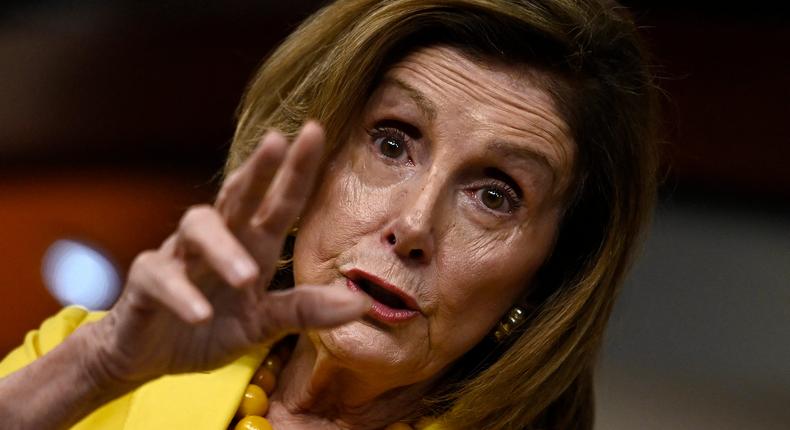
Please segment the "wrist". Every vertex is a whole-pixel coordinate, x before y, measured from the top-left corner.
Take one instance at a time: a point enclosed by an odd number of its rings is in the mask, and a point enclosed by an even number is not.
[[[126,393],[139,385],[120,380],[107,370],[102,344],[95,324],[87,324],[77,329],[58,346],[30,364],[0,380],[0,428],[41,428],[54,429],[67,428],[107,402]]]
[[[78,346],[84,353],[80,354],[79,369],[91,393],[95,398],[107,401],[124,394],[142,384],[145,381],[137,382],[132,381],[119,371],[120,367],[118,362],[111,352],[112,351],[105,325],[101,321],[94,323],[88,324],[75,331],[73,335]]]

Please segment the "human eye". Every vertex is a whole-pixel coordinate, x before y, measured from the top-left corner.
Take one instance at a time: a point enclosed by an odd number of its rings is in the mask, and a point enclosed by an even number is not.
[[[506,186],[492,185],[485,185],[475,191],[475,196],[481,204],[490,210],[502,213],[513,213],[521,204],[521,200],[511,188]]]
[[[402,130],[398,128],[390,126],[378,126],[369,131],[374,151],[380,156],[393,161],[412,162],[409,152],[409,136]]]
[[[503,172],[496,169],[489,169],[486,173],[490,176],[482,182],[476,185],[472,190],[475,198],[485,209],[500,214],[510,214],[514,212],[523,205],[523,194],[521,188],[507,175]]]

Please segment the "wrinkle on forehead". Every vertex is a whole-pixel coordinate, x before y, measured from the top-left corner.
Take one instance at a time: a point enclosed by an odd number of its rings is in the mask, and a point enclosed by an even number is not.
[[[496,62],[489,64],[472,60],[454,48],[440,46],[427,48],[416,51],[391,68],[385,79],[397,82],[406,82],[419,92],[419,96],[437,105],[447,104],[441,94],[451,93],[468,102],[466,106],[443,106],[455,114],[464,116],[484,130],[493,134],[496,139],[523,142],[535,150],[546,154],[546,160],[559,180],[554,191],[561,193],[570,185],[575,149],[569,128],[559,115],[552,97],[544,88],[548,81],[540,72],[523,65],[512,66]]]

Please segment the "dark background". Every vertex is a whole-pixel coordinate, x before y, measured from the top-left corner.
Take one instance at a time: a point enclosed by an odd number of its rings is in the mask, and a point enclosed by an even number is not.
[[[603,356],[599,381],[599,428],[720,428],[788,428],[790,413],[790,245],[790,15],[772,4],[754,3],[752,8],[674,1],[628,2],[654,54],[659,85],[665,90],[664,151],[666,177],[653,230],[614,315]],[[154,247],[172,230],[186,206],[211,199],[233,130],[234,110],[246,83],[267,53],[321,3],[310,1],[51,1],[6,2],[0,5],[0,356],[21,342],[23,334],[60,307],[42,285],[41,258],[50,243],[62,237],[79,239],[105,250],[122,272],[142,249]]]

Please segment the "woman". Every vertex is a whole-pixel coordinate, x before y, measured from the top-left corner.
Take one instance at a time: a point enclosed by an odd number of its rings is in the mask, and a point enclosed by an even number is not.
[[[654,189],[654,91],[634,27],[618,6],[608,1],[348,0],[335,3],[313,15],[265,63],[247,91],[227,165],[228,176],[214,205],[189,209],[175,233],[159,249],[143,253],[132,266],[123,297],[104,317],[72,308],[46,323],[0,365],[0,409],[10,428],[161,428],[219,429],[227,427],[360,429],[424,427],[431,416],[430,429],[592,428],[591,369],[607,317],[651,207]],[[267,359],[268,347],[290,332],[300,336],[280,341]]]

